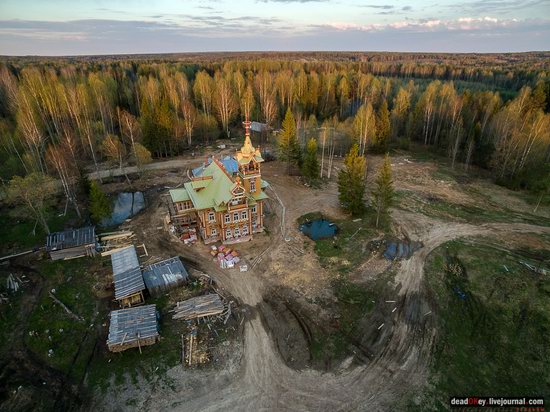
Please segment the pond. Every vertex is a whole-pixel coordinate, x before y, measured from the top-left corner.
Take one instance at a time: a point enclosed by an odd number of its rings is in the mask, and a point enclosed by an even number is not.
[[[123,192],[118,194],[115,200],[112,213],[110,217],[102,220],[101,225],[106,227],[120,224],[129,218],[145,208],[145,202],[143,192]]]
[[[300,225],[300,231],[306,235],[313,240],[316,240],[330,238],[335,236],[339,228],[333,223],[325,219],[317,219]]]

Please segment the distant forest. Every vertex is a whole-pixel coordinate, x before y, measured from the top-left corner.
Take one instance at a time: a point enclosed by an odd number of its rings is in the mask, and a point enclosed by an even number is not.
[[[293,112],[303,146],[307,138],[331,139],[346,150],[355,141],[363,154],[382,153],[395,148],[407,148],[412,141],[446,157],[465,168],[474,165],[490,170],[497,182],[513,188],[526,188],[539,192],[541,180],[550,179],[550,52],[498,54],[332,53],[303,53],[222,53],[80,57],[0,57],[0,177],[5,181],[14,176],[38,172],[59,178],[64,182],[75,180],[86,164],[98,169],[101,162],[108,161],[118,165],[144,163],[154,157],[168,157],[224,137],[236,137],[242,133],[241,122],[246,118],[262,122],[274,129],[278,129],[288,108]]]

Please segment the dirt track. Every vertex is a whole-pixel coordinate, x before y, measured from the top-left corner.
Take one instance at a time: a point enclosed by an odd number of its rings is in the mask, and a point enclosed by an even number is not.
[[[205,373],[201,378],[200,388],[193,391],[152,391],[141,406],[153,410],[197,410],[206,411],[229,410],[392,410],[395,401],[426,383],[430,356],[436,333],[433,310],[426,298],[423,288],[424,263],[430,252],[443,243],[453,239],[486,234],[529,232],[550,233],[550,228],[519,224],[492,224],[476,225],[442,222],[418,213],[395,210],[393,216],[397,229],[412,239],[423,241],[424,247],[411,258],[400,263],[395,280],[399,293],[397,302],[398,310],[384,319],[385,327],[379,334],[389,341],[383,349],[363,365],[351,367],[351,359],[344,362],[336,372],[325,373],[312,369],[298,370],[288,367],[281,356],[257,309],[247,320],[244,335],[244,353],[239,366],[219,374]],[[312,254],[296,255],[289,252],[289,245],[297,245],[295,219],[302,214],[321,208],[337,215],[336,187],[333,183],[324,191],[311,196],[301,196],[306,189],[299,184],[273,174],[269,180],[285,205],[289,205],[285,222],[286,242],[278,229],[270,236],[271,249],[261,265],[246,273],[232,273],[218,269],[213,265],[209,269],[214,278],[243,304],[258,309],[268,288],[275,283],[300,281],[293,278],[293,269],[307,267],[306,272],[315,274],[304,287],[320,293],[327,275]],[[190,376],[176,367],[169,376],[183,383]],[[286,260],[284,265],[279,263],[282,257]],[[188,248],[181,253],[190,253]]]

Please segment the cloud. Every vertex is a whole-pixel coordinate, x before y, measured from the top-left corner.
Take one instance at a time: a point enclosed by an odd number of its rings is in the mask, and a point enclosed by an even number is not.
[[[383,5],[366,4],[362,5],[364,4],[360,5],[357,6],[359,7],[369,8],[378,9],[388,10],[396,8],[392,5],[387,5],[389,4]]]
[[[450,20],[434,18],[420,19],[406,19],[385,24],[355,24],[347,22],[334,22],[312,25],[298,25],[276,18],[265,18],[251,15],[235,17],[215,16],[197,16],[182,14],[167,17],[163,20],[132,21],[110,20],[39,21],[17,20],[0,20],[0,54],[9,55],[33,54],[42,55],[57,55],[157,53],[212,51],[287,50],[354,50],[480,52],[550,50],[550,19],[502,19],[491,16],[483,17],[472,17],[466,16]]]
[[[470,2],[462,2],[448,5],[447,7],[469,13],[478,13],[499,14],[522,10],[523,9],[532,8],[543,4],[547,5],[549,4],[548,0],[477,0]]]

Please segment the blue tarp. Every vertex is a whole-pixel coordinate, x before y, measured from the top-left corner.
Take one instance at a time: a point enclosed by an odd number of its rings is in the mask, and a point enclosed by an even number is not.
[[[316,240],[333,237],[336,235],[338,229],[336,225],[327,220],[323,219],[319,219],[300,225],[300,231],[302,232],[313,240]]]
[[[422,244],[419,242],[397,241],[392,241],[387,243],[387,246],[383,254],[384,257],[389,260],[402,259],[407,259],[411,257],[414,252],[422,247]]]

